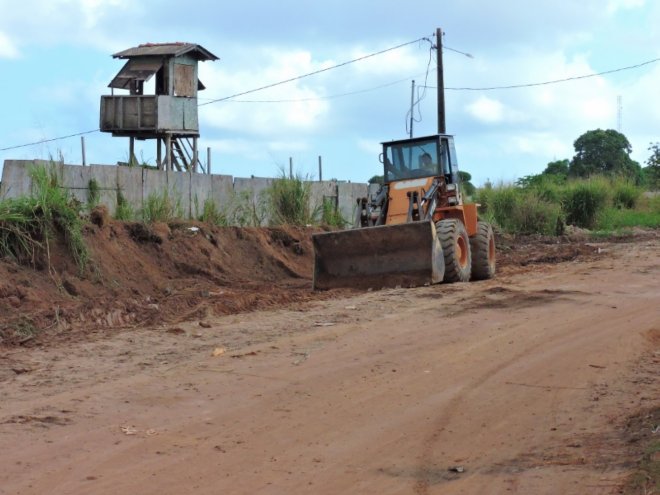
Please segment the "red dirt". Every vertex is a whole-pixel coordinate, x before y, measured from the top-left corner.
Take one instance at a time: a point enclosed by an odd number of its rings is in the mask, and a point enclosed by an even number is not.
[[[347,291],[312,293],[310,232],[291,229],[189,229],[189,225],[155,227],[154,233],[112,222],[86,232],[98,264],[96,278],[78,278],[73,264],[57,250],[51,260],[75,296],[58,289],[48,273],[0,262],[0,306],[6,346],[0,351],[0,443],[11,448],[0,449],[0,494],[241,493],[592,494],[619,493],[660,419],[660,311],[658,233],[640,233],[621,242],[499,238],[500,259],[498,278],[483,282],[367,292]],[[29,320],[53,325],[19,346],[15,343],[17,309]]]

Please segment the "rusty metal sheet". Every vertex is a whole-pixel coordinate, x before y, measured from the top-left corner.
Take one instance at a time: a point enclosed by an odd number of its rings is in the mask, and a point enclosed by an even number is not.
[[[131,80],[147,81],[162,67],[163,63],[162,59],[151,59],[141,59],[129,60],[110,83],[108,87],[120,89],[129,89]]]
[[[177,42],[175,43],[150,43],[142,44],[136,47],[130,48],[117,53],[113,54],[113,58],[128,58],[146,56],[170,56],[177,57],[185,54],[189,54],[197,60],[217,60],[219,58],[201,46],[193,43],[187,43]]]

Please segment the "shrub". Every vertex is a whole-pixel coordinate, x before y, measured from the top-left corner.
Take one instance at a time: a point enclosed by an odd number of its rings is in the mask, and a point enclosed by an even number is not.
[[[534,189],[526,190],[507,185],[502,185],[488,189],[479,190],[478,201],[482,206],[480,216],[484,219],[499,226],[504,232],[524,234],[543,234],[550,235],[556,232],[558,222],[561,218],[561,208],[559,204],[548,201],[539,196]]]
[[[628,181],[612,181],[612,203],[614,207],[619,208],[634,209],[642,192],[639,187]]]
[[[596,178],[592,179],[572,182],[565,191],[563,205],[567,224],[574,225],[585,228],[592,228],[595,224],[598,216],[607,205],[609,194],[609,184],[605,179]]]

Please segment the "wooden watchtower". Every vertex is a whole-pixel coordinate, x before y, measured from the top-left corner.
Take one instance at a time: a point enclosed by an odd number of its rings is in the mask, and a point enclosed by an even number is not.
[[[157,139],[157,165],[159,169],[198,172],[205,172],[198,156],[197,141],[199,134],[197,92],[206,88],[198,79],[198,61],[218,60],[215,55],[197,44],[179,42],[175,43],[144,44],[114,54],[112,58],[127,59],[126,63],[110,83],[111,95],[101,96],[100,119],[100,131],[111,132],[113,136],[130,137],[129,160],[135,164],[134,140]],[[155,75],[155,95],[144,95],[144,83]],[[115,95],[115,89],[128,90],[128,94]],[[162,144],[165,148],[165,157],[162,156]]]

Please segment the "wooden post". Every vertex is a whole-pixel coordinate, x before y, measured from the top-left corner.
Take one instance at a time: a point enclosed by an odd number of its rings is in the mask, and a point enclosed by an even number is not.
[[[172,169],[172,159],[171,148],[172,150],[171,141],[171,135],[167,133],[165,142],[166,146],[166,170],[168,171]]]
[[[289,157],[289,178],[292,179],[293,177],[293,162],[292,157]]]
[[[161,137],[157,138],[157,168],[158,170],[162,170],[163,166],[162,159],[162,146]]]
[[[211,148],[209,147],[207,147],[207,174],[210,175],[211,175]]]
[[[130,136],[129,141],[129,166],[133,166],[135,165],[134,158],[134,138]]]
[[[322,158],[319,154],[318,159],[318,165],[319,175],[319,179],[320,183],[323,179],[322,178]]]
[[[193,157],[192,159],[193,163],[191,169],[192,167],[192,172],[197,172],[198,162],[199,161],[198,154],[198,139],[197,137],[193,137]]]
[[[82,161],[82,165],[83,167],[86,166],[86,159],[85,144],[85,140],[84,136],[81,136],[81,141]]]

